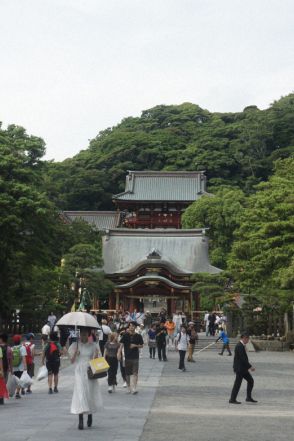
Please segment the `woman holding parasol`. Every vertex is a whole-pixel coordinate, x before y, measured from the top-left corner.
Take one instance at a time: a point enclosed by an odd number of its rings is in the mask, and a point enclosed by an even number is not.
[[[78,427],[81,431],[84,427],[84,422],[83,418],[84,414],[88,415],[87,422],[88,427],[92,427],[92,414],[102,408],[102,399],[100,390],[98,380],[89,379],[88,374],[89,361],[94,358],[97,358],[100,354],[99,346],[89,338],[92,330],[98,328],[98,322],[89,314],[81,312],[73,312],[65,315],[58,323],[58,326],[74,326],[76,330],[79,330],[80,336],[76,342],[72,343],[68,350],[72,363],[75,363],[75,374],[73,395],[71,405],[71,413],[79,416],[79,422]]]

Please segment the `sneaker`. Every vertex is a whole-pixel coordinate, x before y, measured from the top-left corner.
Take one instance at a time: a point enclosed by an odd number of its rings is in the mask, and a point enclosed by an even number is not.
[[[53,394],[53,392],[52,388],[49,388],[48,393],[49,394]]]
[[[15,396],[16,399],[20,399],[21,397],[19,393],[18,392]]]
[[[242,403],[236,400],[231,400],[230,398],[229,403],[232,404],[240,404]]]
[[[123,388],[126,388],[127,387],[127,383],[125,381],[123,384]]]
[[[184,368],[183,367],[182,372],[186,372],[186,368]]]
[[[108,389],[108,393],[112,393],[113,389],[112,386],[109,386]]]
[[[133,395],[138,394],[138,392],[136,388],[134,388],[132,392]]]
[[[218,353],[218,355],[222,356],[224,354],[222,353]]]
[[[23,387],[21,390],[21,395],[25,395],[25,389]]]
[[[26,392],[26,394],[32,394],[32,391],[28,389]]]
[[[59,392],[57,387],[55,385],[54,389],[54,393],[58,393]]]

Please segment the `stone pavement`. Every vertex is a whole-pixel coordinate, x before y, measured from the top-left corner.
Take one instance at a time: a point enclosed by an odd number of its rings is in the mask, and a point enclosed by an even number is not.
[[[165,365],[157,391],[155,400],[141,436],[140,441],[159,441],[163,440],[176,441],[217,441],[221,440],[230,441],[236,440],[243,441],[269,441],[284,440],[291,441],[294,437],[294,353],[286,353],[270,352],[250,353],[248,357],[257,370],[253,374],[255,381],[253,396],[259,404],[246,403],[246,381],[242,384],[238,399],[243,404],[233,405],[228,403],[230,393],[234,379],[232,368],[232,358],[225,355],[221,357],[214,352],[207,352],[200,353],[196,363],[186,363],[187,372],[176,371],[174,364],[170,362]]]
[[[214,351],[200,353],[196,364],[186,363],[187,369],[186,373],[177,370],[178,354],[173,352],[168,354],[169,361],[165,363],[147,358],[147,349],[141,361],[139,391],[137,396],[127,395],[119,375],[120,385],[115,394],[108,394],[106,380],[100,380],[104,402],[104,411],[94,415],[93,428],[82,431],[77,430],[78,417],[69,414],[72,391],[73,377],[73,367],[66,367],[61,372],[59,394],[48,396],[46,381],[35,382],[32,395],[24,397],[20,400],[10,399],[5,405],[0,407],[0,441],[67,441],[71,440],[136,441],[166,440],[171,441],[214,441],[225,440],[253,441],[293,440],[294,395],[293,391],[294,381],[294,353],[273,353],[265,352],[249,354],[250,360],[256,366],[254,396],[259,402],[256,406],[244,403],[245,389],[243,385],[238,398],[243,402],[240,406],[228,405],[228,399],[233,382],[232,357],[220,357]]]
[[[18,400],[10,399],[0,409],[0,441],[56,441],[85,440],[90,441],[100,439],[104,441],[135,441],[139,439],[152,404],[162,371],[163,365],[156,360],[152,360],[144,357],[141,362],[139,391],[138,395],[130,395],[126,393],[126,389],[122,388],[122,380],[119,373],[118,378],[120,383],[115,393],[110,395],[107,391],[107,384],[106,379],[99,380],[102,391],[104,407],[102,412],[93,415],[93,425],[91,429],[85,428],[84,431],[77,430],[78,416],[69,414],[73,387],[73,365],[60,370],[59,394],[48,395],[47,379],[40,382],[36,381],[32,387],[33,393]]]

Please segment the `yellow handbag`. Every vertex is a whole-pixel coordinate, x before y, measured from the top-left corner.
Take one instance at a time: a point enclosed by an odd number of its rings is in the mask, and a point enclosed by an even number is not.
[[[93,379],[102,378],[107,376],[107,372],[109,368],[109,364],[107,362],[104,357],[99,357],[89,361],[88,376],[89,379]]]

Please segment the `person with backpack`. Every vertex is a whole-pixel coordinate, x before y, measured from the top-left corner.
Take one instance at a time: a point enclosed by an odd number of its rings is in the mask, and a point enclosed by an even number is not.
[[[27,352],[25,346],[21,343],[22,337],[22,336],[17,334],[12,337],[13,342],[12,351],[12,356],[13,374],[20,379],[24,371],[27,371],[27,365],[26,360]],[[17,385],[15,399],[21,399],[20,392],[21,390],[22,395],[25,395],[25,390],[21,388]]]
[[[2,359],[3,367],[3,371],[5,382],[7,382],[9,373],[13,373],[12,360],[12,351],[10,346],[8,346],[8,335],[3,333],[4,334],[0,334],[0,347],[2,350],[3,357]]]
[[[24,343],[27,353],[26,359],[27,369],[28,374],[32,379],[34,376],[34,361],[35,353],[34,334],[30,333],[25,336],[26,340]],[[31,394],[32,393],[31,389],[31,385],[29,385],[26,392],[27,394]]]
[[[195,326],[194,322],[189,322],[187,333],[188,337],[189,336],[188,355],[187,361],[190,362],[195,362],[193,355],[195,347],[196,341],[198,341],[198,335],[195,329]]]
[[[43,351],[42,360],[42,364],[45,364],[46,359],[46,365],[48,372],[48,384],[49,388],[48,393],[53,394],[52,384],[54,378],[54,393],[58,393],[58,378],[60,366],[60,358],[63,352],[63,350],[59,342],[58,336],[56,332],[50,332],[50,339],[45,346]]]
[[[189,339],[189,335],[187,335],[186,327],[185,326],[181,326],[180,331],[177,336],[176,339],[176,350],[178,350],[180,359],[179,362],[179,368],[177,368],[183,372],[187,371],[186,370],[185,365],[184,360],[185,362],[185,356],[188,348],[190,337]]]

